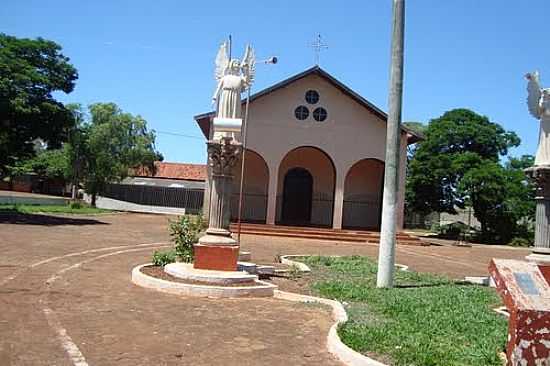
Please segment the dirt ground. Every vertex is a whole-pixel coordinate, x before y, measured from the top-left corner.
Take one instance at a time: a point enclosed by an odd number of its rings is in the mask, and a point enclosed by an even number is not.
[[[319,365],[339,365],[325,350],[325,338],[332,322],[327,310],[321,307],[269,299],[216,300],[212,299],[182,298],[137,287],[130,282],[130,271],[134,266],[148,261],[153,250],[167,244],[167,216],[139,214],[113,214],[67,218],[41,215],[0,216],[0,358],[0,365]],[[485,274],[490,257],[522,258],[527,254],[526,250],[480,246],[461,248],[449,246],[399,247],[397,253],[397,262],[409,265],[415,270],[445,273],[456,277]],[[277,254],[356,254],[376,256],[378,246],[242,235],[243,248],[252,251],[254,262],[271,263]]]

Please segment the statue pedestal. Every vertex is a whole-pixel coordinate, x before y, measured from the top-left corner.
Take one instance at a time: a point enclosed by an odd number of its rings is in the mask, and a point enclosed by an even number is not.
[[[194,244],[194,268],[199,269],[231,271],[236,271],[239,251],[239,244],[232,238],[229,230],[230,220],[230,207],[232,191],[232,169],[239,160],[242,147],[240,143],[235,143],[232,137],[224,137],[219,141],[207,141],[209,166],[212,170],[211,190],[209,216],[209,226],[204,237],[200,238],[198,244]]]
[[[550,286],[540,269],[534,262],[499,259],[493,259],[489,266],[489,272],[510,314],[509,321],[507,352],[507,366],[526,365],[545,365],[550,359],[550,314]]]
[[[236,271],[239,252],[239,245],[231,236],[229,231],[222,229],[211,229],[209,228],[206,235],[199,239],[199,243],[194,245],[194,252],[195,256],[194,263],[194,268],[199,269],[203,269],[227,271]]]
[[[548,282],[550,282],[550,166],[545,165],[541,166],[534,166],[525,170],[528,177],[532,179],[536,187],[536,212],[535,237],[534,246],[530,255],[526,257],[527,260],[536,264]]]

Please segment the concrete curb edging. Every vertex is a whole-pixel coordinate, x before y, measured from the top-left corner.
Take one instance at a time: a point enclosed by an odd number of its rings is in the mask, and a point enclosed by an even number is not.
[[[332,316],[335,322],[331,327],[327,336],[327,347],[329,352],[346,365],[351,366],[388,366],[351,349],[343,343],[338,335],[338,326],[348,321],[348,317],[344,307],[339,301],[310,296],[287,292],[279,290],[274,290],[274,298],[290,301],[309,303],[318,303],[327,305],[332,308]]]
[[[294,266],[298,268],[301,272],[309,272],[312,270],[306,264],[301,262],[295,261],[289,258],[297,258],[309,256],[311,255],[281,255],[280,258],[280,263],[290,266]]]
[[[258,286],[226,287],[205,285],[189,284],[178,282],[173,282],[153,277],[145,274],[141,272],[141,268],[152,265],[151,262],[133,267],[131,279],[133,283],[139,286],[170,294],[183,296],[204,297],[224,298],[231,297],[273,297],[277,286],[257,279]]]

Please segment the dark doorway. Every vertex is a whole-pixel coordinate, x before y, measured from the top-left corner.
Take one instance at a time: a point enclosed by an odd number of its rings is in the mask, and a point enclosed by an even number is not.
[[[293,168],[286,173],[284,181],[283,197],[282,220],[283,224],[296,225],[309,225],[311,221],[311,213],[313,186],[313,179],[309,171],[303,168]]]

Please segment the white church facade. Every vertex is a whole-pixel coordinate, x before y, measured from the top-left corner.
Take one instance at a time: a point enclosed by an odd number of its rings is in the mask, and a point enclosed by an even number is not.
[[[377,230],[380,226],[385,150],[387,115],[382,111],[316,65],[253,95],[250,100],[244,175],[242,221],[275,225],[310,226]],[[403,226],[406,159],[407,146],[418,141],[422,137],[403,127],[401,133],[401,152],[399,190],[399,229]],[[194,116],[206,139],[211,139],[214,112]],[[232,207],[232,220],[237,218],[240,177],[240,165],[235,168]],[[209,204],[209,186],[207,178],[204,203],[206,208]]]

